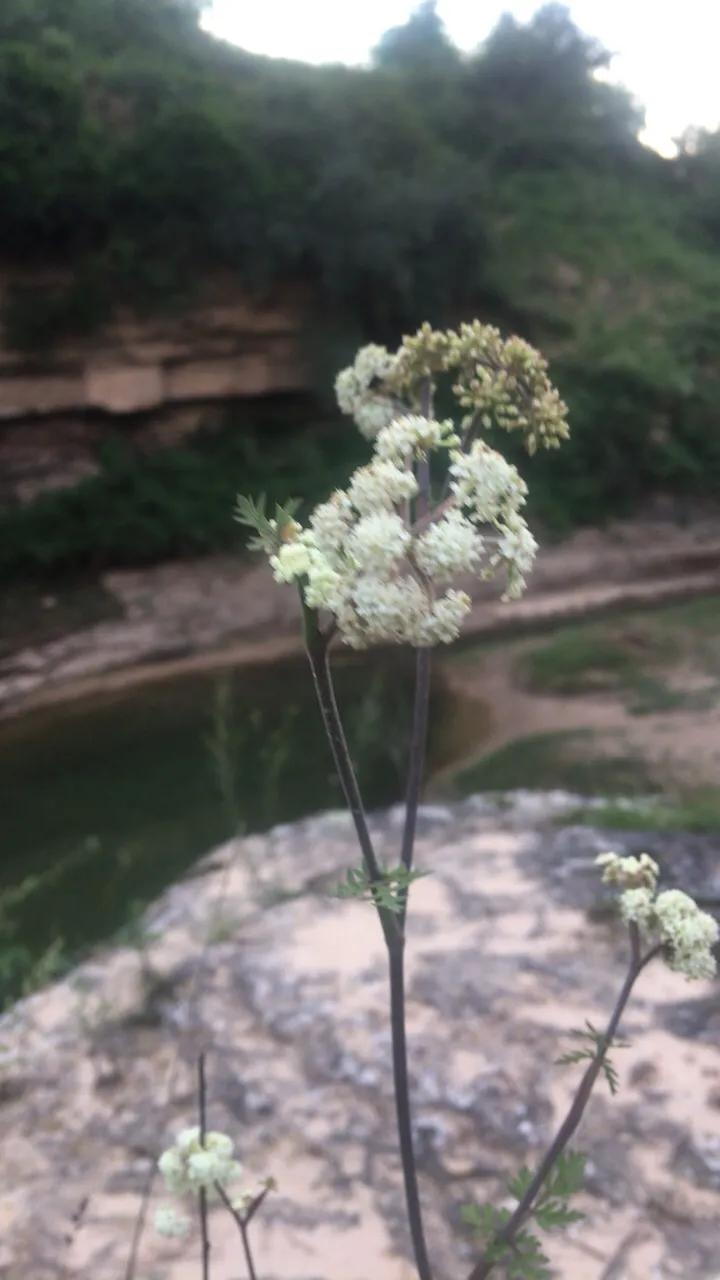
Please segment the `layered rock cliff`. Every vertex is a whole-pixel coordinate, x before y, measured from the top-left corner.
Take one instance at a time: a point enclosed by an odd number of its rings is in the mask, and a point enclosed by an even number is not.
[[[109,427],[130,426],[147,448],[173,443],[195,429],[209,407],[231,400],[302,390],[308,379],[301,352],[302,300],[292,294],[259,302],[239,293],[229,282],[215,281],[198,290],[194,302],[172,312],[142,318],[120,309],[102,331],[90,338],[68,338],[48,350],[30,353],[12,349],[7,328],[0,330],[0,499],[28,500],[44,489],[72,484],[96,470],[96,453]],[[41,308],[51,281],[39,275],[30,282]],[[0,276],[0,315],[13,280]]]

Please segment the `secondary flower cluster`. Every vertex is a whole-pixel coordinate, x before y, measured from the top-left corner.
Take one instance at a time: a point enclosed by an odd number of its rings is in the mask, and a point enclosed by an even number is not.
[[[306,529],[290,519],[278,530],[270,561],[276,581],[299,584],[307,608],[330,612],[344,642],[359,649],[377,641],[425,646],[454,640],[472,603],[466,592],[447,585],[459,575],[471,572],[488,577],[504,566],[508,580],[507,596],[520,594],[537,547],[520,513],[527,490],[516,469],[483,441],[476,441],[464,452],[451,423],[411,414],[396,417],[377,433],[372,461],[355,472],[346,490],[340,490],[313,511]],[[446,499],[429,515],[414,509],[419,492],[418,474],[437,454],[442,456],[448,479]]]
[[[169,1192],[181,1196],[203,1190],[210,1195],[216,1194],[218,1186],[224,1190],[240,1176],[243,1168],[234,1157],[234,1142],[228,1135],[217,1131],[208,1131],[202,1142],[199,1127],[195,1126],[181,1131],[172,1146],[163,1152],[157,1163]],[[191,1229],[191,1219],[171,1206],[162,1206],[155,1212],[155,1227],[160,1234],[169,1237],[184,1237]],[[242,1218],[276,1185],[273,1178],[265,1178],[260,1180],[255,1190],[245,1189],[231,1202],[233,1208]]]
[[[339,373],[335,383],[336,396],[342,413],[353,417],[358,428],[366,438],[371,439],[397,415],[398,407],[388,389],[388,384],[395,366],[395,358],[382,346],[371,344],[359,350],[353,364]]]
[[[692,898],[681,890],[668,890],[657,894],[658,865],[647,855],[622,857],[614,853],[604,853],[595,860],[603,869],[603,882],[621,889],[620,904],[621,915],[626,922],[634,922],[646,933],[664,944],[664,955],[670,968],[683,973],[689,978],[711,978],[716,972],[716,962],[712,950],[720,937],[720,930],[714,918],[700,909]]]
[[[225,1185],[237,1179],[242,1171],[240,1165],[233,1157],[234,1143],[229,1136],[220,1132],[208,1131],[202,1143],[199,1127],[189,1127],[179,1134],[174,1145],[163,1152],[158,1161],[158,1167],[165,1181],[168,1191],[178,1194],[204,1189],[213,1190],[217,1184]]]
[[[173,1146],[164,1151],[157,1162],[168,1192],[181,1196],[203,1190],[213,1195],[218,1185],[224,1188],[239,1177],[242,1168],[233,1155],[234,1145],[230,1136],[214,1131],[206,1133],[204,1143],[200,1142],[200,1129],[195,1126],[184,1130],[179,1133]],[[188,1216],[171,1207],[163,1206],[155,1212],[155,1227],[159,1233],[168,1237],[182,1237],[190,1231],[191,1222]]]
[[[352,366],[342,371],[336,379],[336,395],[342,412],[353,417],[362,434],[373,439],[398,411],[398,400],[416,402],[420,382],[448,373],[453,380],[452,390],[460,406],[468,412],[463,424],[464,431],[495,426],[522,433],[531,454],[538,446],[555,447],[568,436],[567,407],[549,380],[547,362],[533,347],[515,335],[505,340],[496,328],[476,320],[455,330],[436,331],[426,324],[414,335],[405,337],[397,353],[392,354],[384,347],[373,344],[360,349]]]

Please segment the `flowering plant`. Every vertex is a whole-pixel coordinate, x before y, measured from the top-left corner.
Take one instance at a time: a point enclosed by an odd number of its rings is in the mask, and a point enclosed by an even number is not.
[[[567,434],[564,404],[549,383],[544,360],[519,338],[503,341],[496,329],[474,322],[456,332],[438,333],[425,326],[392,356],[383,346],[366,346],[336,380],[338,403],[373,443],[372,461],[356,470],[348,485],[316,508],[303,528],[288,509],[278,509],[271,520],[247,498],[239,500],[238,519],[254,527],[278,582],[298,584],[306,611],[327,613],[342,642],[359,649],[380,642],[426,647],[455,640],[472,605],[469,593],[451,584],[463,574],[490,577],[502,570],[506,575],[506,599],[520,595],[537,548],[521,512],[528,491],[516,468],[477,434],[493,424],[523,433],[529,449],[556,446]],[[453,376],[453,395],[463,412],[459,424],[431,416],[435,375]]]
[[[254,530],[254,545],[266,552],[276,581],[296,585],[302,606],[307,652],[324,725],[357,837],[363,863],[349,872],[338,894],[368,900],[376,911],[388,954],[393,1068],[398,1134],[410,1231],[419,1280],[434,1280],[425,1234],[413,1141],[405,1026],[404,959],[407,911],[417,869],[413,867],[416,825],[425,755],[432,646],[455,641],[471,608],[471,579],[505,575],[504,600],[521,595],[537,546],[522,514],[527,490],[518,470],[482,437],[489,427],[521,434],[529,451],[558,446],[568,434],[565,406],[548,379],[546,362],[528,344],[475,321],[454,331],[434,331],[426,324],[392,353],[377,345],[365,346],[335,381],[339,405],[372,444],[372,459],[301,524],[296,501],[266,513],[264,500],[238,499],[237,517]],[[609,852],[598,859],[604,883],[620,890],[620,914],[628,929],[630,966],[604,1032],[588,1026],[578,1034],[582,1044],[559,1061],[588,1063],[568,1111],[534,1173],[523,1168],[508,1186],[515,1208],[467,1205],[464,1217],[479,1237],[478,1256],[467,1280],[483,1280],[492,1274],[539,1280],[551,1274],[534,1226],[544,1230],[565,1226],[580,1217],[568,1205],[582,1181],[583,1159],[568,1148],[601,1073],[614,1091],[618,1080],[608,1056],[635,981],[656,956],[691,978],[709,977],[715,970],[712,948],[718,938],[718,925],[679,889],[657,893],[658,866],[647,854],[625,858]],[[335,639],[357,649],[380,643],[411,645],[416,651],[416,682],[403,828],[397,865],[384,868],[377,857],[335,697],[329,650]],[[183,1134],[159,1162],[170,1191],[199,1194],[203,1235],[204,1278],[208,1275],[206,1197],[215,1192],[234,1215],[242,1233],[251,1280],[256,1276],[247,1241],[247,1226],[266,1191],[239,1208],[224,1189],[238,1171],[229,1138],[205,1131],[201,1090],[201,1126]],[[432,409],[440,380],[448,377],[459,420],[436,418]],[[163,1210],[159,1227],[175,1235],[183,1228]]]

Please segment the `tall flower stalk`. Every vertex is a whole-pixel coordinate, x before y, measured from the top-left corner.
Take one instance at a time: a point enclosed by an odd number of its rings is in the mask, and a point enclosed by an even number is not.
[[[553,447],[567,435],[564,405],[548,380],[544,360],[520,339],[503,340],[497,331],[476,322],[455,332],[436,332],[426,325],[392,354],[380,346],[365,347],[335,381],[339,405],[373,444],[372,460],[354,473],[348,485],[314,510],[305,528],[295,520],[296,503],[267,515],[263,504],[240,498],[237,518],[255,529],[255,543],[268,553],[276,580],[298,585],[303,613],[306,647],[320,710],[343,793],[355,827],[363,865],[351,884],[374,902],[388,954],[392,1059],[398,1134],[410,1233],[420,1280],[434,1280],[424,1232],[413,1138],[406,1031],[405,944],[417,820],[425,762],[432,646],[456,639],[472,604],[470,594],[452,584],[460,575],[490,576],[505,571],[507,599],[520,595],[537,546],[522,516],[527,489],[516,468],[478,436],[491,425],[522,432],[531,451],[540,443]],[[408,644],[416,650],[416,675],[403,830],[397,868],[383,868],[376,854],[335,695],[330,658],[331,645],[334,639],[358,649],[377,643]],[[448,376],[463,419],[459,424],[431,416],[436,380]]]
[[[237,519],[254,529],[253,545],[266,551],[277,582],[295,584],[300,596],[307,654],[327,738],[358,841],[362,865],[348,871],[344,894],[368,899],[374,904],[388,956],[392,1059],[398,1135],[410,1232],[419,1280],[434,1280],[424,1229],[413,1136],[406,1029],[405,946],[414,867],[415,838],[425,761],[432,647],[456,640],[472,606],[468,582],[505,575],[504,600],[521,595],[537,548],[522,513],[528,491],[517,469],[482,437],[490,427],[520,434],[529,452],[558,446],[568,435],[564,404],[548,379],[546,361],[526,343],[475,321],[455,331],[434,331],[426,324],[393,354],[375,344],[362,349],[335,381],[339,405],[372,444],[372,458],[300,525],[297,501],[266,513],[264,500],[238,499]],[[589,1061],[567,1113],[534,1173],[523,1169],[509,1186],[516,1209],[466,1206],[466,1220],[484,1241],[467,1280],[484,1280],[501,1267],[508,1276],[539,1280],[550,1275],[539,1241],[527,1227],[532,1219],[543,1229],[575,1221],[567,1201],[582,1179],[582,1159],[567,1149],[601,1074],[614,1090],[616,1080],[608,1055],[635,982],[648,963],[658,955],[689,977],[710,976],[716,965],[711,950],[718,937],[718,925],[678,889],[657,894],[658,866],[647,856],[625,859],[609,853],[600,859],[605,883],[621,889],[620,908],[630,939],[629,969],[604,1032],[581,1031],[586,1043],[563,1061]],[[377,644],[405,644],[415,649],[415,689],[402,834],[396,865],[384,866],[377,855],[337,703],[330,658],[336,642],[362,650]],[[445,380],[458,408],[457,421],[432,417],[438,382]]]

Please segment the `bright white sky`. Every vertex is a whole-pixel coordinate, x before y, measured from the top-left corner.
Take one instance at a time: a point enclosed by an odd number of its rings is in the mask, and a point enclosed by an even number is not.
[[[690,124],[716,128],[720,122],[720,76],[717,71],[720,47],[720,0],[597,0],[566,0],[578,27],[597,37],[615,55],[610,78],[625,84],[646,107],[645,142],[668,155],[673,151],[672,141]],[[212,0],[203,22],[210,31],[251,51],[313,62],[340,61],[355,64],[364,62],[384,31],[407,20],[418,0]],[[536,0],[438,0],[438,10],[454,43],[470,50],[484,39],[504,10],[526,21],[542,4]]]

